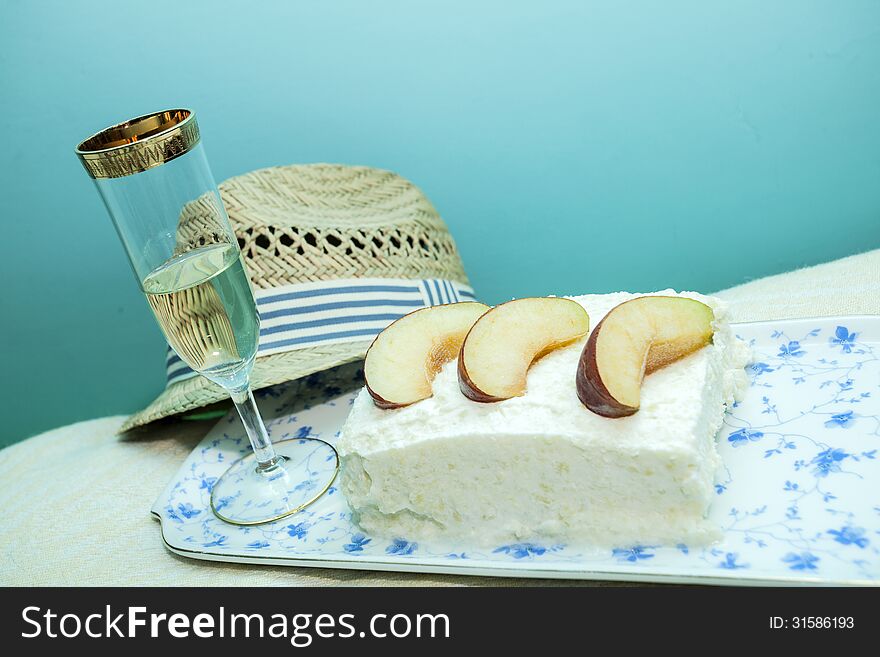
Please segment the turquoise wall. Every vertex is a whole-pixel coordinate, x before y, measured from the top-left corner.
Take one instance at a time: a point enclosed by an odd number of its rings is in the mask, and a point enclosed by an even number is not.
[[[676,287],[709,291],[770,274],[880,246],[880,2],[473,2],[230,2],[4,1],[0,7],[0,113],[3,246],[0,332],[7,366],[0,393],[3,443],[79,419],[136,410],[162,389],[164,348],[98,197],[73,154],[73,145],[99,127],[148,111],[182,104],[197,109],[209,158],[218,180],[271,164],[323,161],[365,164],[396,170],[423,187],[453,230],[476,289],[490,303],[520,295]]]

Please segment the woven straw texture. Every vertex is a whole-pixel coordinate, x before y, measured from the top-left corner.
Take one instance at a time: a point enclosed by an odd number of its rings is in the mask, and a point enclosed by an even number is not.
[[[423,193],[410,182],[391,172],[371,168],[329,164],[271,167],[235,177],[220,184],[219,189],[236,237],[229,236],[218,217],[217,198],[207,194],[187,205],[182,211],[178,229],[176,254],[208,244],[238,240],[252,284],[263,289],[296,283],[358,277],[402,278],[407,279],[444,278],[468,284],[458,250],[445,224]],[[251,377],[252,388],[259,389],[363,358],[371,340],[307,348],[257,358]],[[199,408],[228,398],[223,388],[201,377],[193,377],[170,385],[146,408],[128,419],[121,428],[123,432],[159,419]]]

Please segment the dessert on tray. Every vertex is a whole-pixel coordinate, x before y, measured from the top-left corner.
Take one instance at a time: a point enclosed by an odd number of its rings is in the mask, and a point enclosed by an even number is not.
[[[725,410],[744,391],[749,348],[731,333],[724,305],[716,298],[668,290],[645,295],[615,294],[520,299],[491,308],[472,302],[421,309],[391,324],[373,343],[364,366],[367,385],[355,401],[338,445],[343,464],[341,486],[358,523],[368,532],[412,540],[447,535],[482,545],[537,539],[609,546],[711,542],[718,533],[706,516],[714,495],[714,476],[720,463],[714,440]]]

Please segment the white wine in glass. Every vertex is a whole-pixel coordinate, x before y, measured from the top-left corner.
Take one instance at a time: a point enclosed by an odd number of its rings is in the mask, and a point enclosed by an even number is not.
[[[194,369],[212,378],[226,378],[232,383],[256,356],[259,332],[259,318],[237,245],[217,244],[196,249],[174,257],[147,275],[141,284],[150,306],[171,347]]]
[[[105,129],[81,143],[76,151],[105,203],[147,300],[170,346],[190,368],[226,389],[236,406],[253,450],[235,463],[212,485],[210,506],[217,517],[234,524],[249,525],[273,521],[299,511],[327,491],[338,471],[338,455],[332,446],[316,438],[299,438],[272,443],[249,386],[249,377],[257,352],[259,340],[259,315],[235,235],[228,220],[202,148],[194,113],[180,108],[147,115]]]

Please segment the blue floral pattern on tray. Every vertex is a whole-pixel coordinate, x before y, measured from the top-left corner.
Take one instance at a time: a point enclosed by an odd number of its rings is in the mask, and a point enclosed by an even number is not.
[[[353,523],[344,497],[333,487],[305,511],[271,524],[248,527],[231,526],[215,518],[208,507],[211,486],[230,463],[250,449],[237,417],[223,418],[192,453],[152,509],[161,521],[164,540],[172,550],[197,558],[303,565],[391,569],[398,567],[433,572],[678,581],[792,581],[864,583],[880,579],[880,318],[861,317],[836,320],[806,320],[738,325],[736,332],[753,346],[754,361],[747,369],[751,385],[744,400],[730,408],[717,438],[724,464],[716,476],[716,499],[710,514],[723,527],[724,539],[710,546],[620,546],[610,549],[551,543],[523,542],[484,548],[447,541],[429,542],[368,536]],[[354,396],[361,373],[354,364],[260,392],[257,396],[274,439],[315,436],[334,443]]]

